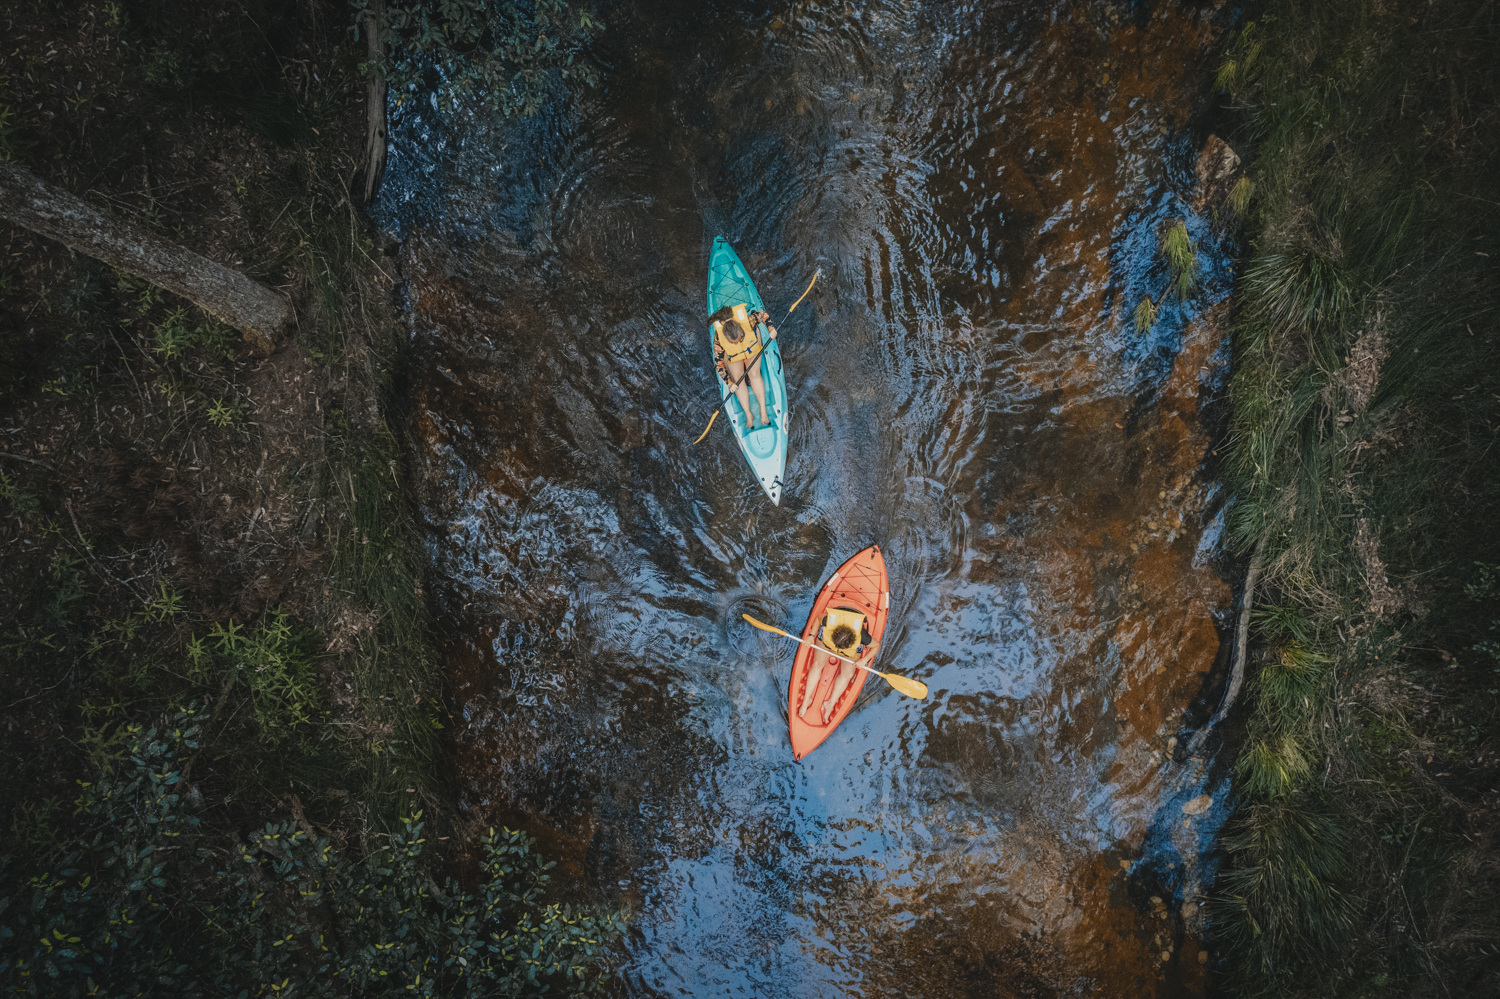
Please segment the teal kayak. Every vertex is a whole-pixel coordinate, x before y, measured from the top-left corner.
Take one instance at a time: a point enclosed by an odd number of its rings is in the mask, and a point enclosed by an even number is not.
[[[766,346],[759,361],[766,392],[766,408],[772,422],[769,427],[759,423],[747,434],[747,417],[719,369],[715,367],[725,411],[740,447],[753,472],[771,501],[778,505],[781,498],[788,442],[789,407],[782,358],[777,341],[768,339],[762,325],[757,330]],[[724,237],[716,237],[710,257],[707,299],[710,316],[722,306],[746,305],[750,312],[765,309],[751,278],[729,242]],[[714,332],[709,326],[709,342],[712,357]],[[756,405],[752,392],[749,403]]]

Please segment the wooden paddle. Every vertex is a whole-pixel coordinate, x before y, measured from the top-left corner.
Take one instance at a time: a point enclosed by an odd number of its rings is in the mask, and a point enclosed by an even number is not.
[[[704,430],[693,443],[697,444],[704,438],[711,429],[721,409],[726,407],[729,399],[733,397],[735,391],[741,383],[748,377],[752,364],[757,363],[765,348],[763,342],[759,349],[745,365],[745,369],[740,378],[730,385],[729,393],[722,398],[719,406],[715,410]],[[820,275],[820,269],[815,272],[813,278],[801,296],[792,304],[783,320],[783,324],[787,321],[796,308],[811,290]]]
[[[896,674],[877,671],[859,662],[836,654],[817,645],[811,641],[798,638],[783,630],[759,621],[747,613],[742,613],[742,618],[756,628],[782,636],[800,644],[811,647],[880,677],[885,680],[897,691],[916,699],[925,699],[928,692],[927,686],[919,681]]]

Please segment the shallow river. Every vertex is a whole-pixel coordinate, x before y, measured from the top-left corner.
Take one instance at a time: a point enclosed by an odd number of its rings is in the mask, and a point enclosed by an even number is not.
[[[445,636],[454,757],[467,822],[518,824],[541,836],[570,892],[631,908],[634,922],[613,990],[632,996],[1202,995],[1214,958],[1197,945],[1227,790],[1222,769],[1168,742],[1211,711],[1222,685],[1221,634],[1233,598],[1216,557],[1223,512],[1210,454],[1229,352],[1220,325],[1232,246],[1192,199],[1215,46],[1232,13],[1211,3],[695,2],[608,9],[601,85],[533,120],[505,123],[417,108],[399,116],[383,211],[402,241],[417,366],[409,371],[412,431],[426,446],[422,476],[439,628]],[[740,623],[742,610],[800,631],[819,586],[846,557],[875,542],[887,553],[893,602],[881,667],[923,679],[932,695],[911,701],[874,679],[846,722],[802,764],[792,761],[784,712],[792,646]],[[818,269],[815,290],[781,329],[793,412],[785,498],[771,507],[720,421],[701,445],[692,443],[717,402],[703,322],[708,248],[719,233],[732,240],[778,320]],[[1157,250],[1161,227],[1181,217],[1199,242],[1200,292],[1186,305],[1167,298],[1149,334],[1132,328],[1134,305],[1168,286]]]

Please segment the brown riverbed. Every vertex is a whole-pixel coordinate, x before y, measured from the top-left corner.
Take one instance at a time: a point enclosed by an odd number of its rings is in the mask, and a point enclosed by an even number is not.
[[[1215,559],[1223,510],[1210,452],[1227,360],[1223,308],[1230,248],[1210,209],[1194,209],[1194,161],[1205,138],[1212,50],[1229,18],[1217,5],[896,3],[648,6],[612,10],[604,82],[577,104],[517,125],[409,114],[399,124],[385,211],[402,238],[420,367],[410,373],[413,426],[427,446],[424,499],[449,676],[454,757],[468,821],[516,823],[542,835],[571,891],[634,909],[615,990],[629,995],[1203,995],[1214,958],[1197,945],[1226,785],[1210,760],[1190,758],[1174,741],[1212,709],[1230,590]],[[894,610],[881,662],[930,685],[921,703],[873,682],[852,716],[805,762],[792,762],[783,712],[790,648],[739,623],[744,609],[799,629],[820,584],[845,557],[874,542],[887,552]],[[770,507],[722,425],[694,447],[714,400],[702,322],[707,249],[718,233],[732,239],[778,318],[819,268],[819,285],[782,330],[793,416],[786,499]],[[1135,303],[1166,288],[1158,233],[1183,218],[1199,245],[1200,292],[1186,304],[1165,298],[1151,332],[1130,325]]]

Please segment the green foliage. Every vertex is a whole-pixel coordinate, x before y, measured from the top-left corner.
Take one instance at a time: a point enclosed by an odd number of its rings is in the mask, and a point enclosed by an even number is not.
[[[1492,637],[1459,594],[1480,595],[1490,580],[1455,568],[1500,558],[1500,519],[1494,517],[1493,426],[1500,417],[1500,301],[1490,256],[1500,218],[1500,135],[1485,125],[1500,109],[1500,83],[1492,72],[1500,27],[1477,0],[1434,6],[1415,0],[1338,0],[1312,5],[1275,0],[1229,43],[1217,82],[1236,96],[1254,158],[1250,173],[1229,195],[1250,247],[1236,292],[1228,485],[1234,497],[1228,538],[1237,549],[1263,553],[1253,620],[1259,666],[1247,671],[1244,741],[1233,774],[1242,801],[1230,837],[1216,932],[1227,942],[1237,992],[1260,995],[1366,995],[1379,979],[1397,994],[1452,992],[1483,978],[1481,939],[1493,939],[1496,864],[1463,833],[1481,799],[1455,775],[1482,765],[1463,756],[1495,731],[1494,674],[1442,649],[1484,652]]]
[[[1186,300],[1196,286],[1199,269],[1196,248],[1183,221],[1177,221],[1168,228],[1162,239],[1162,252],[1166,259],[1171,273],[1171,288],[1180,300]]]
[[[1228,194],[1227,203],[1233,213],[1236,217],[1242,218],[1246,215],[1255,191],[1255,182],[1247,175],[1242,175],[1233,186]]]
[[[1350,838],[1345,828],[1324,804],[1304,796],[1290,796],[1267,803],[1255,803],[1242,810],[1223,841],[1232,861],[1219,882],[1221,922],[1242,984],[1258,983],[1278,993],[1295,984],[1291,972],[1299,960],[1324,964],[1342,957],[1355,923],[1358,903],[1342,890],[1351,874]]]
[[[1470,601],[1490,605],[1492,614],[1496,609],[1496,602],[1500,600],[1500,566],[1475,561],[1476,579],[1464,585],[1463,592]],[[1473,650],[1481,653],[1495,664],[1493,672],[1500,673],[1500,639],[1486,638],[1470,646]],[[1489,620],[1487,630],[1491,635],[1500,632],[1500,615]]]
[[[1134,312],[1134,325],[1137,332],[1143,335],[1150,332],[1155,320],[1156,308],[1149,296],[1142,298]]]
[[[172,360],[189,350],[200,347],[205,348],[210,355],[218,358],[231,359],[234,355],[235,340],[233,332],[222,323],[209,319],[191,327],[188,322],[186,308],[180,307],[169,310],[153,330],[155,343],[152,349],[162,360]]]
[[[225,403],[223,399],[218,399],[206,412],[206,417],[211,424],[222,429],[235,423],[237,414],[234,407]]]
[[[152,86],[170,89],[185,89],[192,84],[197,74],[190,58],[164,45],[160,45],[147,52],[141,64],[142,76],[146,83]]]
[[[322,701],[313,660],[307,651],[308,638],[293,627],[285,610],[279,608],[249,632],[236,623],[214,624],[206,643],[196,644],[195,669],[211,669],[230,688],[240,687],[248,692],[252,715],[263,741],[274,746],[289,738],[299,726],[308,725],[323,713]]]
[[[86,787],[79,806],[88,828],[58,865],[24,878],[25,898],[0,898],[0,972],[19,996],[96,994],[100,984],[112,995],[176,995],[427,996],[532,996],[555,987],[564,994],[584,995],[603,981],[607,952],[625,930],[620,913],[545,902],[549,868],[523,833],[491,830],[483,842],[485,860],[477,895],[464,894],[451,880],[440,890],[424,869],[421,812],[406,818],[382,847],[364,860],[350,860],[330,839],[313,836],[294,821],[268,821],[222,862],[203,840],[197,819],[184,813],[179,766],[196,747],[202,716],[182,714],[165,730],[130,728],[130,771]]]
[[[167,731],[131,729],[133,770],[117,780],[107,779],[84,787],[78,807],[91,828],[57,867],[26,878],[29,899],[6,898],[0,901],[0,975],[10,980],[13,994],[33,996],[96,993],[95,981],[105,983],[116,995],[147,994],[188,984],[172,930],[172,910],[195,902],[196,889],[191,881],[169,883],[169,865],[175,872],[199,852],[190,837],[199,820],[183,813],[175,789],[181,774],[174,768],[195,745],[199,719],[181,715]]]
[[[592,86],[597,76],[584,50],[604,27],[590,13],[563,0],[535,0],[524,5],[506,0],[446,0],[438,5],[421,0],[387,0],[382,30],[386,51],[383,70],[399,104],[433,79],[439,80],[438,101],[445,110],[472,102],[507,115],[530,115],[539,110],[553,80]],[[356,37],[370,15],[369,0],[352,0],[356,15]]]
[[[0,472],[0,500],[8,504],[12,514],[26,521],[35,520],[40,516],[41,506],[40,499],[34,494],[19,488],[11,478],[3,472]]]

